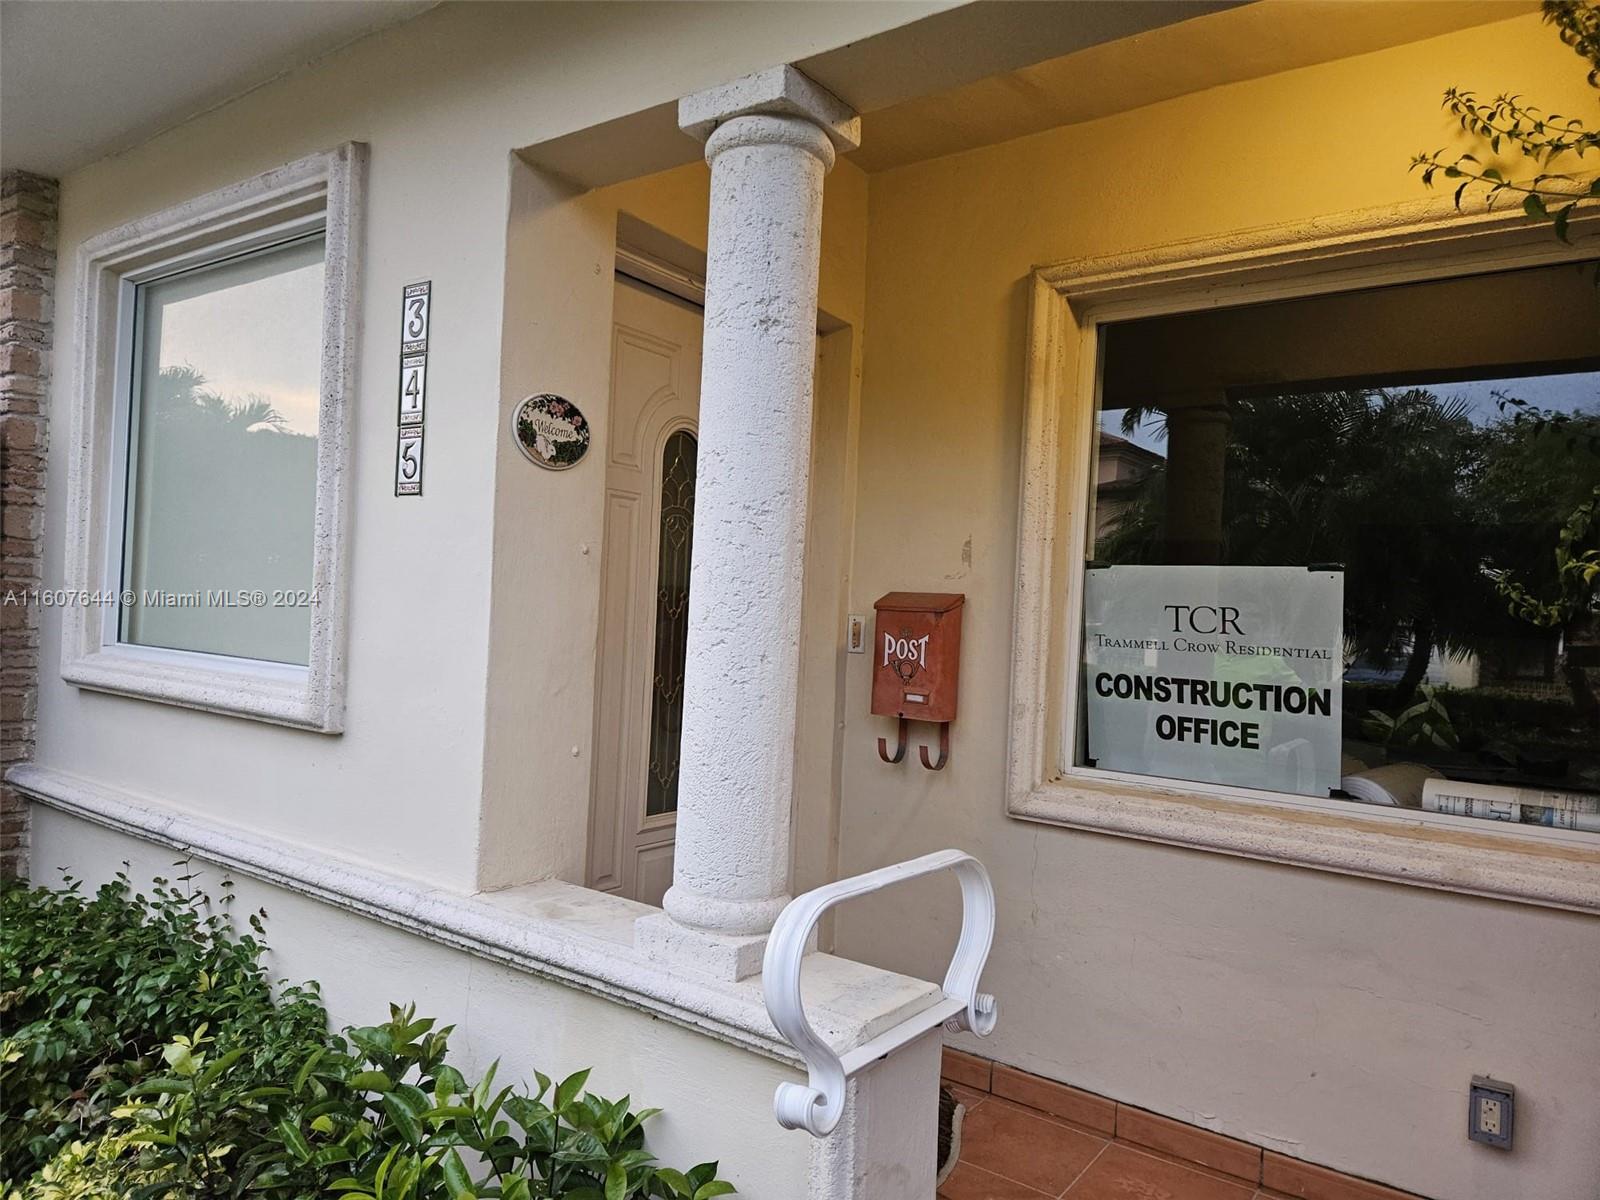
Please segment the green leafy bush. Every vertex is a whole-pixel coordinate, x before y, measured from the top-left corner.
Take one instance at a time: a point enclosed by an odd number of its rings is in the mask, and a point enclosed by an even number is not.
[[[1566,696],[1528,695],[1502,688],[1488,687],[1457,689],[1442,685],[1433,689],[1434,698],[1445,708],[1462,750],[1475,752],[1504,743],[1517,745],[1536,735],[1547,743],[1578,748],[1594,745],[1572,700]],[[1363,728],[1372,710],[1382,710],[1392,697],[1392,685],[1385,683],[1344,683],[1345,732],[1347,737],[1368,737],[1385,742],[1381,729]]]
[[[731,1185],[715,1178],[715,1162],[684,1172],[658,1166],[644,1146],[643,1126],[656,1109],[631,1110],[629,1097],[613,1102],[583,1091],[587,1070],[556,1084],[539,1074],[537,1092],[529,1095],[509,1086],[496,1088],[494,1066],[473,1086],[446,1059],[451,1028],[436,1029],[433,1019],[416,1017],[413,1009],[393,1007],[384,1025],[350,1029],[309,1054],[292,1074],[267,1087],[239,1074],[238,1050],[219,1051],[203,1033],[175,1040],[164,1055],[172,1071],[138,1084],[119,1113],[137,1126],[120,1151],[125,1162],[147,1179],[139,1199],[250,1194],[278,1200],[341,1194],[353,1200],[465,1200],[471,1198],[603,1200],[654,1197],[670,1200],[705,1200],[734,1192]]]
[[[28,1019],[4,1040],[6,1200],[148,1200],[253,1196],[273,1200],[347,1196],[352,1200],[709,1200],[735,1191],[708,1162],[685,1172],[659,1166],[644,1146],[644,1123],[657,1112],[584,1092],[587,1070],[556,1084],[539,1073],[534,1094],[495,1084],[495,1067],[473,1086],[446,1059],[451,1029],[392,1005],[388,1022],[331,1036],[314,986],[286,989],[275,1003],[261,968],[261,913],[250,917],[250,933],[237,937],[202,895],[158,882],[151,899],[135,895],[122,877],[88,901],[73,888],[56,894],[9,887],[0,898],[6,1006]]]
[[[159,1054],[168,1042],[204,1023],[226,1041],[247,1035],[259,1067],[270,1071],[274,1057],[325,1036],[326,1018],[313,989],[291,989],[275,1004],[259,958],[264,948],[260,913],[249,915],[247,932],[237,936],[227,915],[233,893],[225,882],[218,904],[189,887],[192,877],[155,881],[149,896],[135,893],[125,875],[87,898],[69,878],[66,890],[51,891],[7,883],[0,891],[0,1067],[0,1181],[26,1178],[68,1142],[94,1136],[128,1087],[161,1066]]]
[[[1453,749],[1459,745],[1459,739],[1448,712],[1432,685],[1422,684],[1417,689],[1418,700],[1404,709],[1398,716],[1392,716],[1378,709],[1369,709],[1362,728],[1371,739],[1392,749],[1401,749],[1409,747]]]

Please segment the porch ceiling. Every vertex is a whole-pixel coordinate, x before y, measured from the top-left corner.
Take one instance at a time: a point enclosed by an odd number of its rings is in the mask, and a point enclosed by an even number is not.
[[[0,165],[57,176],[102,156],[115,153],[373,31],[412,18],[438,0],[344,0],[340,4],[269,0],[145,0],[139,4],[108,0],[6,0],[0,7],[0,131]]]
[[[1167,25],[1235,7],[1250,0],[983,0],[977,3],[930,0],[943,9],[927,15],[908,11],[902,23],[797,61],[794,65],[864,115],[971,85],[1040,62]],[[677,130],[677,102],[673,100],[525,148],[520,153],[531,164],[584,188],[599,187],[699,160],[702,144]]]
[[[1370,52],[1537,11],[1538,0],[1257,0],[1238,6],[1179,5],[1180,14],[1142,22],[1143,29],[1083,41],[1086,48],[873,111],[864,106],[862,147],[851,160],[870,173],[1125,111],[1213,87]],[[832,64],[856,48],[850,47],[801,66],[827,85]],[[1072,5],[1079,15],[1086,10],[1156,10],[1166,5],[1101,3]],[[845,80],[834,89],[850,100],[852,84]]]
[[[859,169],[876,172],[1105,116],[1214,87],[1417,41],[1537,11],[1536,0],[986,0],[962,4],[799,61],[795,65],[863,114],[863,146],[849,157]],[[525,160],[582,188],[598,187],[698,160],[701,145],[677,130],[676,103],[665,103],[523,149]]]

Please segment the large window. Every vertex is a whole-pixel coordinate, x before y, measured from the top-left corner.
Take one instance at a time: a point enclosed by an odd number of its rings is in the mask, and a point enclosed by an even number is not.
[[[121,640],[132,644],[305,665],[309,657],[325,240],[317,236],[137,285],[131,362],[122,579]]]
[[[1102,331],[1103,367],[1083,589],[1082,658],[1072,762],[1095,769],[1600,834],[1600,377],[1594,264],[1564,266],[1108,324]]]
[[[80,252],[77,335],[83,354],[68,484],[69,504],[62,675],[80,686],[337,733],[343,720],[345,510],[350,405],[353,399],[363,147],[350,143],[92,238]]]

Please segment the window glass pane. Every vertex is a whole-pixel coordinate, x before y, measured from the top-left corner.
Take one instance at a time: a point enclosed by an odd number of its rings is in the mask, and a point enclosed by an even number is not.
[[[646,815],[671,813],[677,810],[689,591],[696,475],[697,442],[693,433],[683,429],[669,436],[663,453],[660,521],[650,751]]]
[[[122,585],[137,599],[120,614],[123,642],[297,664],[308,662],[316,480],[324,246],[320,236],[142,285],[137,293]]]
[[[1095,460],[1076,762],[1120,771],[1600,832],[1600,582],[1581,566],[1600,559],[1600,328],[1593,320],[1594,265],[1585,264],[1124,323],[1108,328]]]

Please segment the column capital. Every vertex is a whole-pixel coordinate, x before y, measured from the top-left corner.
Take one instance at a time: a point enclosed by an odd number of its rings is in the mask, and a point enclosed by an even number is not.
[[[850,107],[792,66],[786,64],[766,69],[679,99],[679,128],[702,141],[707,141],[718,126],[736,117],[758,115],[799,117],[815,124],[826,134],[838,152],[848,152],[858,148],[860,140],[860,119]]]

